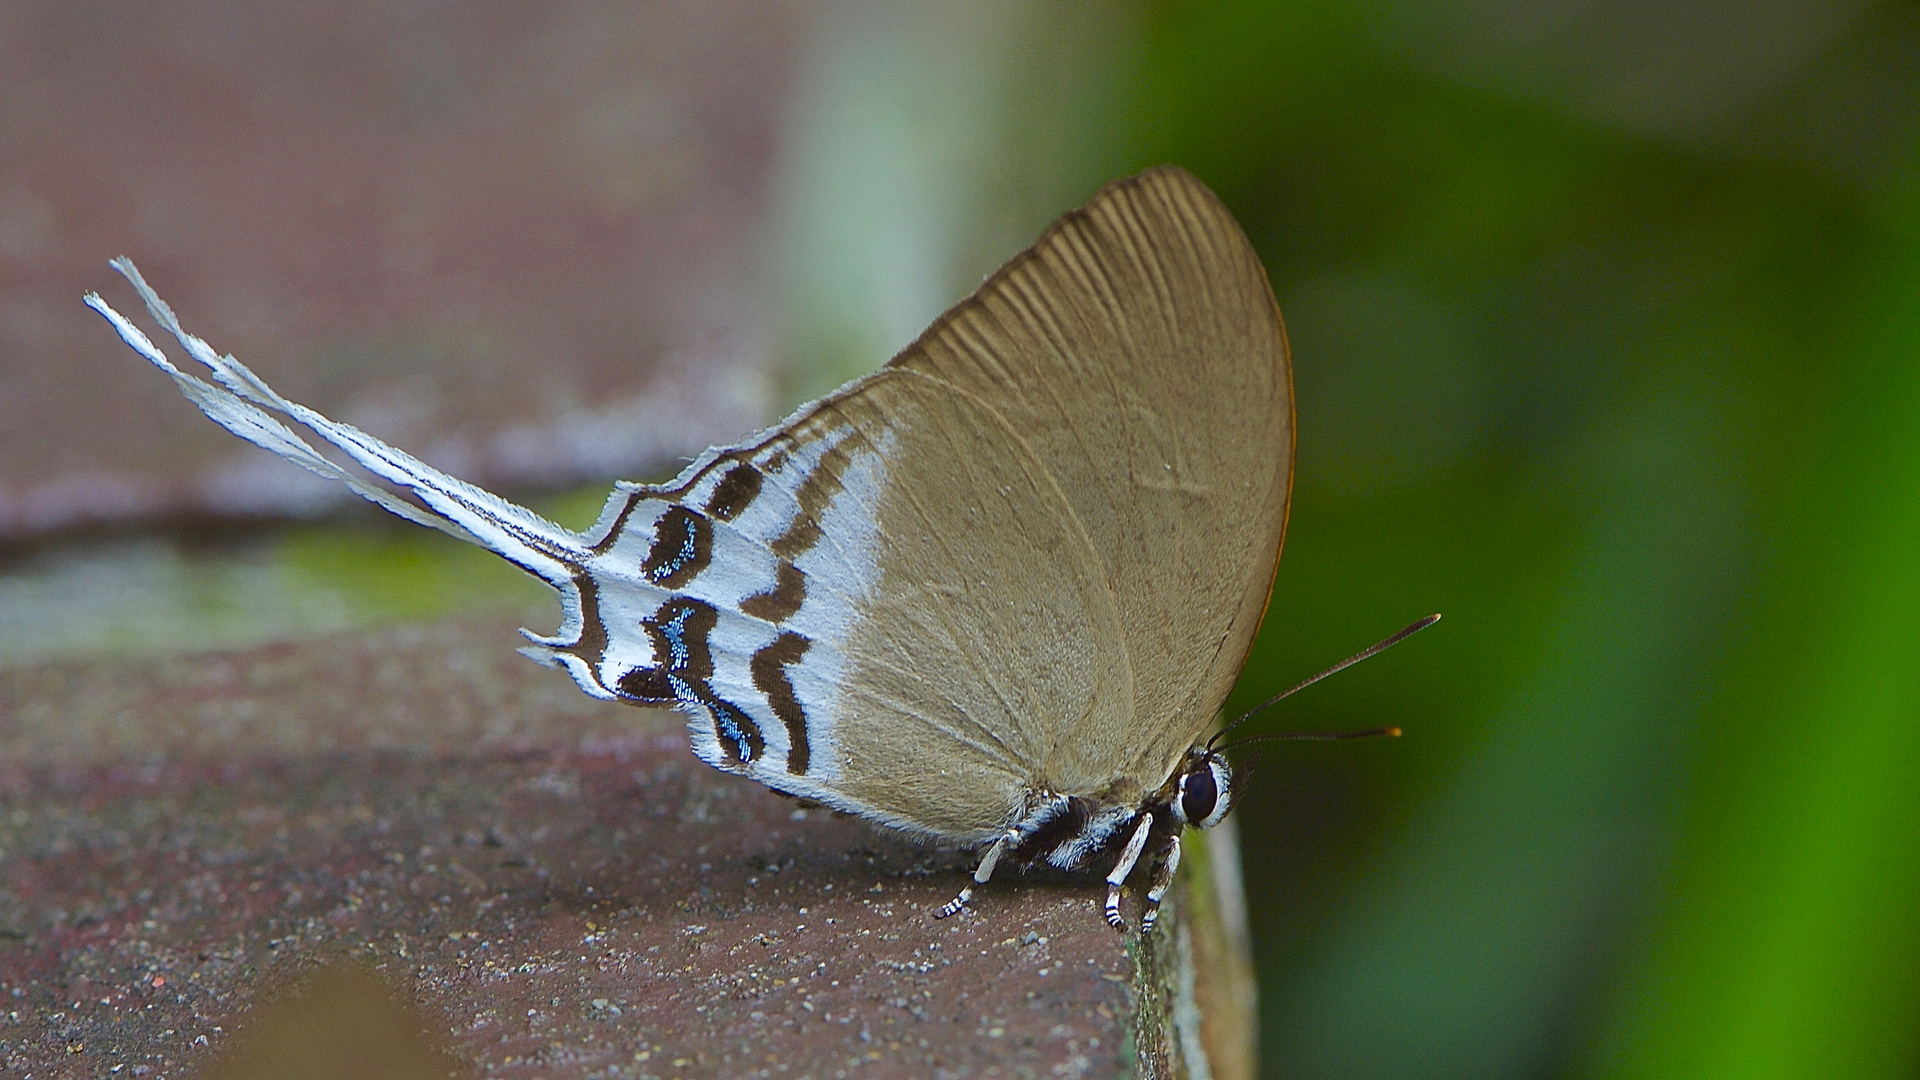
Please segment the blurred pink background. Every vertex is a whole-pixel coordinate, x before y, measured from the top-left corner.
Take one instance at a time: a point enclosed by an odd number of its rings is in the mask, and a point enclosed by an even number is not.
[[[0,5],[0,539],[136,517],[306,511],[339,498],[323,482],[272,462],[208,423],[113,339],[79,298],[94,289],[131,315],[137,302],[105,261],[129,254],[191,329],[250,365],[292,397],[376,433],[476,482],[516,489],[671,470],[676,459],[762,424],[775,407],[756,253],[801,16],[791,5],[704,1],[611,7],[506,3],[449,5],[45,4]]]

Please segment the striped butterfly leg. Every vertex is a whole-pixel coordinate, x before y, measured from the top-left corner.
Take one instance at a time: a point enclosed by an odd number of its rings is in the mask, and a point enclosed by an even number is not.
[[[1000,858],[1008,849],[1019,842],[1021,836],[1020,825],[1010,828],[990,846],[975,870],[971,882],[964,886],[957,895],[934,914],[935,919],[945,919],[961,911],[972,897],[976,885],[983,885],[989,881]]]
[[[1181,859],[1181,845],[1179,833],[1173,833],[1166,839],[1164,851],[1160,854],[1157,870],[1146,898],[1146,906],[1142,916],[1141,930],[1144,935],[1154,928],[1161,902],[1172,883]]]
[[[1114,929],[1124,932],[1128,927],[1120,913],[1120,898],[1123,885],[1140,860],[1154,823],[1154,815],[1150,812],[1142,812],[1133,819],[1135,824],[1131,835],[1114,869],[1107,875],[1108,893],[1105,904],[1105,919]]]

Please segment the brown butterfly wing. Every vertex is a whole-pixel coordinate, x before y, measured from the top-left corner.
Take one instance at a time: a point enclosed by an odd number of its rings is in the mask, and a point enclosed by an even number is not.
[[[873,484],[849,484],[836,503],[847,502],[844,520],[870,521],[884,541],[876,546],[873,588],[853,587],[855,612],[841,631],[821,634],[817,643],[841,656],[831,741],[837,772],[821,799],[912,830],[972,841],[991,840],[1019,814],[1032,787],[1062,789],[1071,779],[1047,773],[1046,763],[1059,729],[1110,730],[1123,726],[1132,697],[1120,622],[1093,550],[1055,479],[999,412],[965,391],[909,370],[886,368],[827,401],[789,431],[798,438],[835,438],[854,459],[884,463]],[[782,776],[765,781],[806,795]]]
[[[1290,367],[1283,325],[1262,265],[1231,214],[1203,184],[1180,168],[1161,167],[1109,185],[952,309],[888,366],[928,375],[992,409],[1051,476],[1097,560],[1120,624],[1131,684],[1131,708],[1099,711],[1117,719],[1091,720],[1077,707],[1029,720],[1046,726],[1043,773],[1069,789],[1096,791],[1115,779],[1157,786],[1217,712],[1236,677],[1258,627],[1276,567],[1289,505],[1294,436]]]

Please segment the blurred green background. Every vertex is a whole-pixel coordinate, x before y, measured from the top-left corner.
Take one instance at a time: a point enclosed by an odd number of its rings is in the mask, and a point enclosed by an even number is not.
[[[886,233],[845,240],[851,212],[907,188],[989,208],[926,228],[973,275],[1104,179],[1164,160],[1193,169],[1231,205],[1264,257],[1294,341],[1300,429],[1295,511],[1267,624],[1229,709],[1242,708],[1431,609],[1448,616],[1438,628],[1258,720],[1264,730],[1405,726],[1398,743],[1293,746],[1267,753],[1239,812],[1261,983],[1263,1071],[1274,1077],[1852,1077],[1920,1075],[1920,152],[1920,11],[1908,4],[1363,2],[1167,4],[1108,12],[975,5],[1002,33],[958,35],[930,15],[866,21],[834,35],[825,120],[800,130],[797,196],[823,236],[794,246],[806,266],[885,266]],[[906,316],[851,272],[812,278],[794,338],[823,357],[880,355],[846,345],[864,325],[896,344],[968,280]],[[971,128],[952,134],[960,88],[993,98]],[[905,129],[875,152],[875,113]],[[854,371],[815,363],[812,392]]]
[[[1300,427],[1295,510],[1267,625],[1229,708],[1241,708],[1432,610],[1448,616],[1438,628],[1258,720],[1260,731],[1403,725],[1398,742],[1286,746],[1268,751],[1238,813],[1261,980],[1263,1069],[1270,1077],[1920,1077],[1920,7],[1850,2],[1428,2],[1038,4],[978,1],[940,5],[830,4],[811,18],[766,252],[789,403],[875,366],[1046,222],[1106,180],[1164,160],[1187,166],[1221,193],[1264,256],[1294,343]],[[135,561],[164,578],[151,619],[198,618],[204,643],[537,598],[459,544],[354,520],[287,531],[244,553],[176,551]],[[4,584],[19,613],[35,587],[69,599],[87,556],[54,550]],[[591,519],[598,492],[545,504],[573,524]],[[139,620],[108,604],[97,628],[73,631],[103,641]]]
[[[1185,162],[1222,192],[1264,255],[1294,341],[1301,426],[1296,506],[1268,625],[1233,703],[1248,702],[1430,608],[1449,616],[1436,630],[1292,703],[1271,729],[1404,724],[1400,743],[1302,747],[1268,758],[1241,817],[1262,982],[1265,1071],[1287,1077],[1851,1077],[1920,1075],[1920,370],[1920,12],[1907,4],[1409,4],[1166,5],[1143,18],[1129,104],[1131,159]]]

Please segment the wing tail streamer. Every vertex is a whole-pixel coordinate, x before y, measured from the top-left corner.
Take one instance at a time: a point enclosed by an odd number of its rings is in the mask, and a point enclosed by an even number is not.
[[[146,335],[95,293],[85,296],[86,304],[104,317],[129,346],[173,379],[182,393],[212,420],[238,436],[320,476],[340,482],[356,494],[398,516],[487,548],[547,581],[561,593],[569,624],[577,624],[579,606],[574,576],[589,552],[582,537],[535,513],[449,475],[351,425],[338,422],[283,397],[231,355],[223,355],[183,328],[169,306],[149,287],[131,261],[123,256],[109,264],[131,282],[151,314],[214,379],[212,383],[176,366]],[[358,477],[323,454],[268,410],[282,413],[335,446],[379,479],[412,492],[424,507]]]

